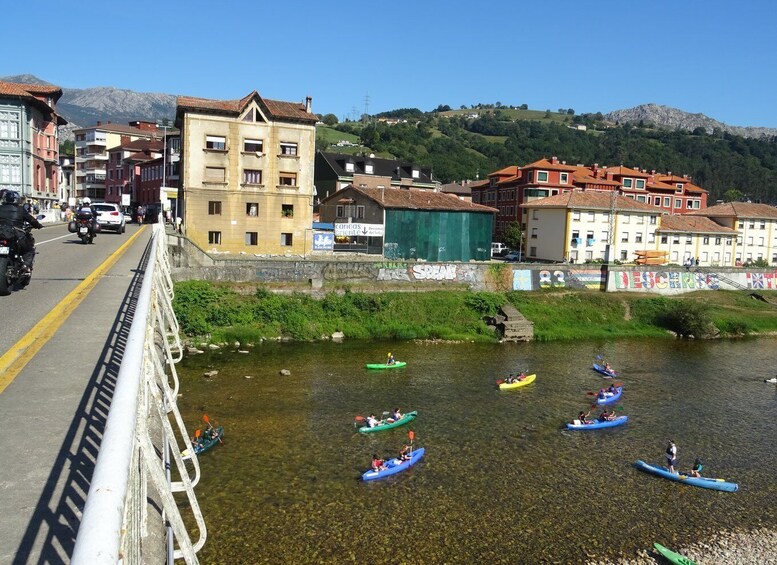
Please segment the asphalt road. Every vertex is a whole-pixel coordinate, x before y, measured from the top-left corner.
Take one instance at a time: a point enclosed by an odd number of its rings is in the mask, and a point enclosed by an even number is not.
[[[33,230],[37,251],[31,283],[26,289],[12,292],[10,296],[0,296],[0,355],[2,355],[48,313],[57,308],[60,301],[90,274],[140,227],[136,224],[129,224],[124,234],[109,232],[99,234],[92,245],[84,245],[75,234],[68,233],[66,224],[48,225],[40,230]]]

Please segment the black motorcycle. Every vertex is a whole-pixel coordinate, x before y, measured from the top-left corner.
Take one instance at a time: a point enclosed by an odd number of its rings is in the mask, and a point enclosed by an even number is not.
[[[85,244],[91,244],[99,231],[100,233],[100,224],[92,220],[90,215],[89,217],[79,217],[68,223],[68,229],[71,233],[75,233],[81,240]]]
[[[14,228],[4,226],[0,233],[0,296],[4,296],[9,295],[14,288],[22,288],[26,286],[30,283],[31,275],[30,271],[25,269],[22,255],[19,251],[18,240],[14,232]],[[32,227],[26,224],[24,230],[28,233],[31,231]]]

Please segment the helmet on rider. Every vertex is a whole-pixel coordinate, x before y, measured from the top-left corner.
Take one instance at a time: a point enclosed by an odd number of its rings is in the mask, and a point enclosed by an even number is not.
[[[5,190],[7,191],[3,194],[2,201],[5,204],[18,204],[19,200],[19,193],[15,191],[11,190]]]
[[[85,197],[82,202],[83,204],[83,205],[87,206],[91,204],[91,201],[89,197]]]

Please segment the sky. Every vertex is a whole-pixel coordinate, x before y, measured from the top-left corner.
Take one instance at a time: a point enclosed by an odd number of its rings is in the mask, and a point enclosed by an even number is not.
[[[480,103],[525,104],[536,110],[571,108],[577,113],[613,111],[651,102],[705,115],[731,125],[777,127],[777,3],[773,0],[559,0],[555,2],[512,0],[442,2],[437,0],[352,1],[299,0],[288,2],[257,0],[132,0],[37,0],[33,2],[2,2],[3,30],[0,76],[28,73],[67,89],[104,86],[217,99],[239,99],[256,89],[265,98],[298,102],[311,95],[316,114],[334,113],[340,120],[401,108],[429,111],[442,104],[457,108]]]

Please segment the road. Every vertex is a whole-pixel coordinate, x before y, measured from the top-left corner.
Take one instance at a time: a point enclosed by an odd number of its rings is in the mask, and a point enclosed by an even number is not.
[[[123,355],[143,273],[144,261],[152,230],[131,224],[125,234],[101,233],[92,245],[84,245],[61,224],[35,231],[38,252],[30,286],[0,298],[0,409],[6,429],[0,436],[0,508],[4,509],[0,526],[0,565],[39,563],[67,563],[72,552],[94,464]]]

